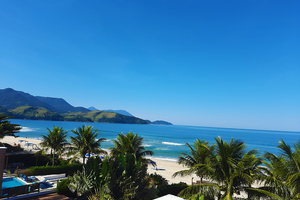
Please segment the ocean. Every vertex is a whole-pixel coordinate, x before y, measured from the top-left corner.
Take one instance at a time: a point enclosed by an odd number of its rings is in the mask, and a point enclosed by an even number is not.
[[[68,135],[69,137],[75,135],[70,131],[83,125],[83,124],[92,126],[100,131],[99,138],[106,138],[105,142],[101,143],[101,148],[107,148],[113,146],[112,140],[116,138],[120,132],[125,134],[129,132],[138,133],[143,139],[143,144],[147,150],[152,150],[154,153],[154,157],[165,160],[176,161],[183,151],[183,153],[190,153],[186,143],[193,145],[196,139],[206,140],[211,144],[215,144],[215,138],[220,136],[224,141],[229,141],[232,139],[239,139],[245,142],[247,150],[258,149],[261,156],[266,151],[278,154],[281,152],[276,147],[281,139],[291,146],[300,139],[300,132],[273,131],[261,130],[238,129],[226,128],[201,127],[197,126],[161,125],[150,125],[128,124],[98,123],[75,122],[55,121],[22,120],[16,119],[10,119],[11,123],[18,124],[23,127],[21,132],[17,134],[21,137],[26,137],[30,138],[41,139],[41,135],[49,134],[47,128],[51,129],[55,126],[63,127],[65,131],[69,130]]]

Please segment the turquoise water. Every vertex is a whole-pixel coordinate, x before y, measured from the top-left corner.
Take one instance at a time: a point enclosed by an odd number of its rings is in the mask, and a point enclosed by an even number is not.
[[[26,137],[30,138],[41,139],[41,135],[46,135],[48,132],[47,128],[53,129],[53,125],[62,127],[66,130],[69,130],[69,136],[74,135],[70,130],[77,128],[83,124],[92,125],[100,131],[99,138],[107,138],[106,142],[101,143],[101,147],[104,148],[113,147],[112,140],[116,138],[120,132],[126,133],[130,131],[137,133],[144,138],[144,146],[148,149],[154,151],[154,156],[167,160],[173,160],[177,159],[181,152],[189,153],[189,150],[185,143],[193,144],[196,139],[203,139],[208,141],[213,145],[215,142],[214,138],[221,136],[224,140],[229,141],[231,138],[244,140],[248,150],[253,149],[258,149],[261,154],[267,151],[274,153],[280,153],[276,147],[279,143],[279,139],[283,139],[286,143],[291,145],[300,139],[300,132],[271,131],[259,130],[237,129],[190,126],[179,126],[175,125],[171,126],[155,125],[122,124],[96,123],[71,122],[57,121],[19,120],[15,119],[10,122],[18,124],[24,127],[22,132],[17,134],[21,137]]]
[[[17,178],[3,178],[2,187],[2,189],[14,187],[25,185],[26,185],[25,183]]]

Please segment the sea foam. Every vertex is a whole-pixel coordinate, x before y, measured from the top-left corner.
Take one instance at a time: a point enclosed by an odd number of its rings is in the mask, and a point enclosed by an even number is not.
[[[174,162],[178,162],[178,159],[172,158],[165,157],[167,158],[160,157],[150,156],[145,156],[147,157],[145,158],[154,159],[165,161]]]
[[[168,151],[171,149],[167,148],[155,148],[155,150],[159,150]]]
[[[175,145],[180,146],[185,144],[178,143],[166,142],[162,142],[162,144],[171,145]]]
[[[30,132],[35,130],[29,127],[21,127],[23,128],[19,131],[22,132]]]

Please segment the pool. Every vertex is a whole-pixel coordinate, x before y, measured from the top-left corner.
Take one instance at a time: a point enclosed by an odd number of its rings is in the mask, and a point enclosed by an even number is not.
[[[15,178],[3,178],[2,185],[2,189],[10,188],[15,187],[26,185],[27,185],[27,183],[23,181],[18,178],[14,177]]]

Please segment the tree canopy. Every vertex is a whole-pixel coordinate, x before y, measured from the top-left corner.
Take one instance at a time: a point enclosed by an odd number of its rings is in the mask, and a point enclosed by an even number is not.
[[[45,136],[46,135],[42,135],[43,141],[42,139],[41,146],[47,148],[51,148],[51,155],[53,149],[53,160],[52,165],[54,165],[54,157],[57,152],[62,152],[67,143],[68,145],[67,141],[66,136],[67,138],[67,132],[69,131],[64,131],[62,127],[54,126],[53,125],[53,130],[50,130],[48,127],[47,129],[49,133]]]
[[[19,126],[21,125],[16,124],[12,124],[7,120],[13,118],[12,116],[8,116],[0,114],[0,138],[3,138],[5,136],[11,136],[18,137],[14,134],[17,133],[18,133],[22,127]]]
[[[83,126],[73,130],[71,131],[77,136],[73,137],[71,135],[71,142],[73,146],[70,147],[70,154],[79,155],[83,158],[83,163],[85,163],[85,157],[88,152],[89,156],[89,158],[91,153],[97,153],[97,154],[101,153],[105,154],[108,153],[100,148],[101,144],[101,142],[105,141],[105,138],[103,138],[97,139],[99,133],[98,129],[94,130],[92,126],[81,125]]]
[[[143,137],[141,137],[137,134],[135,134],[131,132],[130,132],[125,135],[123,133],[119,133],[119,134],[116,140],[113,140],[113,144],[116,146],[109,149],[111,149],[111,153],[115,156],[122,154],[131,154],[135,156],[137,158],[135,159],[143,158],[146,156],[151,156],[155,153],[152,152],[154,151],[148,150],[147,151],[143,145]],[[151,162],[150,160],[147,161]]]

